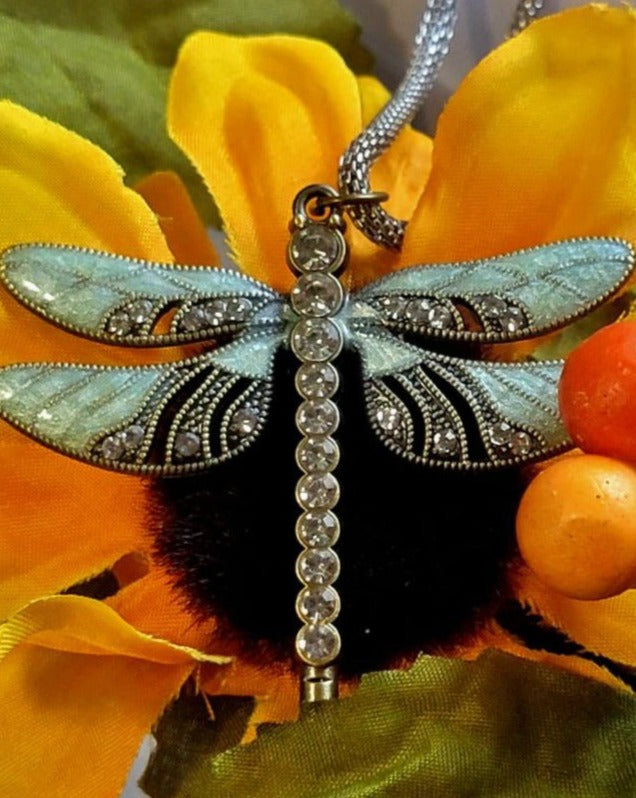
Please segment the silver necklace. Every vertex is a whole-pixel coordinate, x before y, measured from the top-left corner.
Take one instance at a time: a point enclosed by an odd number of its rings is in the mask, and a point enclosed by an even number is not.
[[[515,466],[560,450],[569,444],[557,408],[557,386],[563,363],[495,363],[439,354],[439,343],[507,343],[554,330],[597,307],[629,277],[635,265],[631,245],[613,238],[580,238],[466,263],[413,265],[349,293],[340,279],[349,260],[344,214],[375,243],[393,249],[400,247],[406,223],[387,215],[369,184],[370,165],[384,152],[430,91],[451,39],[456,16],[454,0],[427,0],[411,64],[395,96],[344,153],[339,167],[339,190],[322,185],[303,187],[294,201],[287,261],[298,278],[288,297],[235,271],[153,263],[78,248],[38,243],[13,246],[0,255],[0,279],[21,302],[53,323],[82,336],[118,346],[166,346],[215,340],[215,349],[185,360],[151,366],[111,367],[37,363],[0,368],[0,416],[47,446],[96,466],[142,475],[177,477],[214,469],[250,448],[269,421],[276,352],[289,348],[299,361],[294,383],[301,398],[295,418],[300,438],[295,458],[300,471],[295,493],[299,511],[295,533],[302,547],[295,569],[302,586],[295,605],[301,622],[294,649],[302,665],[302,697],[307,703],[335,698],[338,690],[335,664],[342,644],[335,623],[341,604],[334,584],[341,568],[334,546],[340,533],[338,466],[338,357],[344,348],[355,350],[360,362],[370,434],[396,455],[423,469],[478,471]],[[525,26],[542,3],[522,2],[515,19],[516,30]]]

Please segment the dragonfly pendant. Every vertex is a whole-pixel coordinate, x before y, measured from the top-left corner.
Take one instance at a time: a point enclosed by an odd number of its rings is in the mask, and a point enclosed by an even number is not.
[[[507,343],[543,334],[567,324],[601,304],[627,280],[635,267],[632,246],[616,238],[578,238],[471,262],[410,266],[349,293],[338,277],[346,269],[347,249],[342,218],[335,209],[318,218],[308,213],[308,200],[336,195],[332,188],[311,186],[296,198],[288,260],[298,279],[288,297],[234,270],[154,263],[68,246],[29,243],[8,248],[0,256],[0,278],[8,290],[28,308],[70,332],[116,346],[149,347],[209,343],[205,351],[188,359],[156,365],[123,367],[40,363],[14,365],[0,369],[0,416],[38,441],[62,453],[102,467],[143,475],[178,476],[209,469],[240,455],[257,439],[267,423],[271,401],[275,354],[281,347],[290,347],[300,362],[295,383],[302,400],[295,420],[302,436],[296,458],[302,473],[295,492],[301,513],[295,532],[304,548],[296,567],[303,586],[296,608],[304,624],[296,644],[298,655],[310,666],[323,667],[336,657],[341,643],[332,624],[340,604],[332,585],[340,567],[332,548],[340,529],[334,512],[340,489],[334,474],[340,456],[333,435],[338,425],[338,356],[344,347],[358,352],[370,432],[397,456],[427,468],[482,470],[516,465],[557,452],[569,443],[558,412],[557,393],[562,361],[506,363],[463,358],[440,352],[446,345]]]

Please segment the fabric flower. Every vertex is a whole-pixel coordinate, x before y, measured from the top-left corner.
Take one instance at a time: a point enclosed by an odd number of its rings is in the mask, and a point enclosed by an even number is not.
[[[262,699],[253,721],[289,718],[296,709],[291,674],[277,667],[261,669],[211,656],[236,653],[215,632],[215,623],[196,620],[153,553],[143,481],[103,472],[48,451],[3,425],[0,434],[0,466],[4,481],[0,613],[11,618],[1,631],[0,691],[7,721],[0,767],[0,791],[7,796],[115,798],[142,737],[192,672],[208,692],[256,695]],[[636,156],[631,67],[636,51],[636,14],[593,7],[542,21],[494,52],[468,76],[442,115],[434,145],[424,136],[407,129],[372,171],[372,187],[390,193],[389,212],[410,221],[402,253],[380,251],[352,230],[352,282],[359,285],[384,272],[414,263],[481,257],[579,234],[621,235],[636,240]],[[284,291],[293,280],[284,262],[291,202],[299,188],[314,182],[334,183],[339,155],[386,99],[386,92],[371,78],[355,78],[334,51],[319,42],[283,36],[243,38],[201,32],[187,39],[172,78],[168,112],[170,134],[198,168],[220,210],[232,252],[243,271]],[[0,189],[6,199],[0,219],[0,247],[28,241],[74,244],[152,260],[216,263],[216,257],[181,185],[173,175],[154,175],[133,192],[112,160],[90,142],[7,101],[0,104]],[[522,576],[517,593],[591,649],[609,653],[624,664],[636,666],[636,601],[630,593],[603,603],[564,602]],[[85,341],[57,330],[4,296],[0,312],[0,357],[3,362],[59,360],[108,363],[148,362],[180,353],[121,350]],[[107,570],[119,577],[120,591],[103,601],[57,593]],[[530,653],[494,626],[457,654],[469,656],[493,643],[522,655],[556,661],[555,657]],[[559,658],[567,665],[619,684],[596,666]]]

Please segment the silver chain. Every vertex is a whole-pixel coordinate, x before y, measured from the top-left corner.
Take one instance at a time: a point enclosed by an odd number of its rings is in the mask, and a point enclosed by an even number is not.
[[[512,26],[510,32],[511,37],[516,35],[522,31],[538,16],[544,5],[544,0],[519,0]]]
[[[391,144],[404,126],[410,122],[432,89],[442,63],[448,51],[457,16],[455,0],[426,0],[426,6],[415,40],[415,47],[410,64],[402,82],[391,99],[362,132],[349,146],[341,158],[339,168],[339,189],[342,195],[367,194],[370,190],[369,173],[372,165]],[[407,223],[390,215],[378,204],[367,203],[351,209],[349,214],[353,222],[366,236],[379,245],[392,249],[400,249]]]
[[[455,26],[457,15],[455,0],[426,0],[426,5],[415,40],[415,46],[405,77],[393,96],[385,106],[350,145],[340,159],[339,170],[339,190],[342,196],[368,195],[371,191],[369,175],[371,167],[393,142],[404,126],[410,122],[431,91],[443,61],[448,52]],[[354,224],[371,240],[383,247],[400,250],[407,223],[390,215],[376,201],[353,205],[348,212]],[[538,14],[545,0],[519,0],[510,35],[515,35],[525,28]]]

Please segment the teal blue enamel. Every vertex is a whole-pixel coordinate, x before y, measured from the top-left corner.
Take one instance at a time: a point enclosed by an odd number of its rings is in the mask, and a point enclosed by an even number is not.
[[[161,300],[162,305],[199,298],[238,295],[260,299],[275,299],[278,295],[268,287],[232,270],[215,268],[177,267],[171,265],[139,261],[83,249],[34,244],[17,246],[4,251],[1,258],[2,278],[10,290],[19,298],[49,318],[65,326],[79,328],[90,333],[97,332],[109,311],[135,296]]]
[[[397,271],[363,288],[357,295],[356,299],[364,301],[389,294],[411,293],[446,298],[469,299],[473,296],[492,294],[522,303],[530,313],[532,328],[544,329],[557,326],[589,309],[611,294],[626,278],[633,268],[633,250],[627,243],[615,239],[591,238],[566,241],[517,252],[490,259],[477,260],[459,264],[436,264],[417,266]]]
[[[36,364],[0,369],[0,414],[38,438],[78,456],[85,457],[92,439],[110,428],[121,425],[134,416],[150,393],[165,377],[165,367],[123,368],[104,369],[90,366]]]
[[[461,370],[477,381],[480,390],[507,421],[517,426],[529,428],[541,434],[550,449],[562,445],[569,438],[560,419],[558,404],[558,384],[564,364],[557,361],[541,363],[518,363],[520,364],[459,360]]]
[[[257,332],[239,337],[235,341],[215,350],[210,359],[214,364],[234,374],[248,378],[271,379],[274,355],[285,339],[283,333],[275,333]]]

